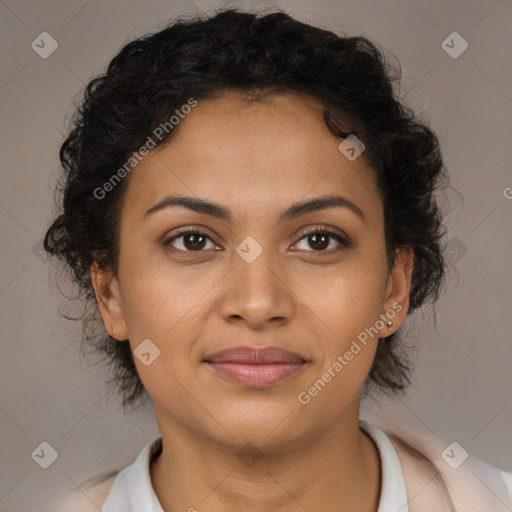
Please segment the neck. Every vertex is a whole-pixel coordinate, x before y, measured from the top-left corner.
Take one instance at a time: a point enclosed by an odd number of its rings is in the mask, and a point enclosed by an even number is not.
[[[357,510],[363,512],[377,512],[381,484],[379,455],[375,446],[369,437],[358,428],[358,415],[348,421],[341,421],[323,433],[317,432],[285,444],[254,448],[252,453],[247,444],[243,457],[239,446],[230,446],[199,435],[180,425],[164,419],[157,414],[162,435],[162,452],[152,463],[150,472],[153,487],[164,510],[175,511],[179,510],[225,512],[244,510],[252,512],[291,512],[309,510]]]

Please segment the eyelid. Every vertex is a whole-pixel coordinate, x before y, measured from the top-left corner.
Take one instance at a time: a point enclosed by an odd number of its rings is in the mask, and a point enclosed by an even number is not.
[[[306,228],[300,231],[300,234],[302,237],[310,234],[320,232],[340,236],[338,237],[345,239],[348,243],[349,238],[342,230],[326,225],[318,225]]]
[[[343,231],[333,227],[325,225],[319,225],[304,229],[300,231],[300,237],[294,245],[298,244],[301,241],[306,237],[311,234],[320,233],[325,233],[330,237],[335,239],[343,246],[347,248],[352,247],[352,241]],[[331,254],[337,251],[337,249],[329,251],[306,251],[309,252],[315,252],[318,254]]]
[[[184,226],[185,227],[175,228],[177,229],[173,234],[169,236],[166,234],[163,238],[163,242],[162,242],[164,246],[170,245],[170,243],[181,236],[191,233],[196,233],[202,235],[206,237],[216,245],[220,245],[215,241],[214,237],[210,235],[207,228],[201,226],[201,228],[196,227]],[[193,251],[186,251],[189,252],[195,252]],[[205,252],[203,251],[196,251],[199,252]],[[186,252],[185,250],[180,252]]]

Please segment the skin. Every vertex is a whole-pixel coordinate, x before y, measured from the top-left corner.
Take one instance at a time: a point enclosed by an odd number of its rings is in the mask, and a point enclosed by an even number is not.
[[[333,135],[322,120],[322,108],[314,99],[294,94],[278,94],[258,103],[247,101],[231,92],[219,98],[200,102],[180,124],[171,141],[149,153],[130,175],[121,211],[119,267],[117,277],[93,264],[91,274],[105,328],[119,340],[129,339],[133,351],[147,337],[160,349],[160,356],[148,367],[135,357],[138,372],[153,401],[164,450],[151,467],[151,481],[164,510],[253,511],[356,510],[364,512],[377,511],[381,484],[379,455],[371,439],[358,428],[361,389],[371,367],[380,335],[384,337],[401,327],[408,308],[413,258],[411,250],[397,250],[394,268],[390,272],[386,263],[382,198],[364,153],[351,162],[337,149],[341,140]],[[294,377],[265,389],[251,389],[222,378],[202,361],[208,353],[244,344],[279,346],[299,353],[308,363]],[[298,394],[309,389],[358,337],[397,302],[403,307],[394,315],[392,328],[385,326],[306,406],[297,401]],[[179,206],[168,207],[144,218],[144,213],[169,194],[192,195],[221,205],[232,212],[232,221],[223,220]],[[295,203],[330,194],[340,195],[356,204],[364,212],[364,221],[348,208],[330,207],[278,222],[280,212]],[[323,249],[301,233],[305,228],[327,227],[351,241],[347,248],[330,236]],[[165,248],[164,243],[181,227],[197,227],[209,237],[197,251],[185,235]],[[261,255],[249,264],[235,250],[248,235],[264,249]],[[251,468],[240,460],[237,452],[251,442],[261,457]]]

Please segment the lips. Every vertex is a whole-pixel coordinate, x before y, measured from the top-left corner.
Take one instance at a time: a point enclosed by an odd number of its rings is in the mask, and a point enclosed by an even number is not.
[[[204,362],[217,373],[231,381],[253,388],[265,388],[287,379],[298,373],[305,365],[307,361],[298,354],[278,347],[260,347],[240,346],[214,353],[205,357]]]
[[[305,362],[303,358],[296,353],[277,347],[266,347],[256,348],[248,346],[241,346],[223,350],[206,357],[205,362],[224,363],[266,364],[279,363],[301,363]]]

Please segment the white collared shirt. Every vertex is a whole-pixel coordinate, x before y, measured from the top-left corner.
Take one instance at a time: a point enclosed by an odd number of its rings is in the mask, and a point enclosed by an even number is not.
[[[150,471],[150,463],[152,455],[161,448],[161,437],[157,437],[148,443],[139,454],[134,463],[122,470],[116,477],[105,502],[102,508],[102,512],[164,512],[151,484]],[[381,491],[378,512],[408,512],[408,501],[405,480],[397,452],[386,434],[377,427],[361,420],[359,425],[373,440],[378,450],[381,463]]]

